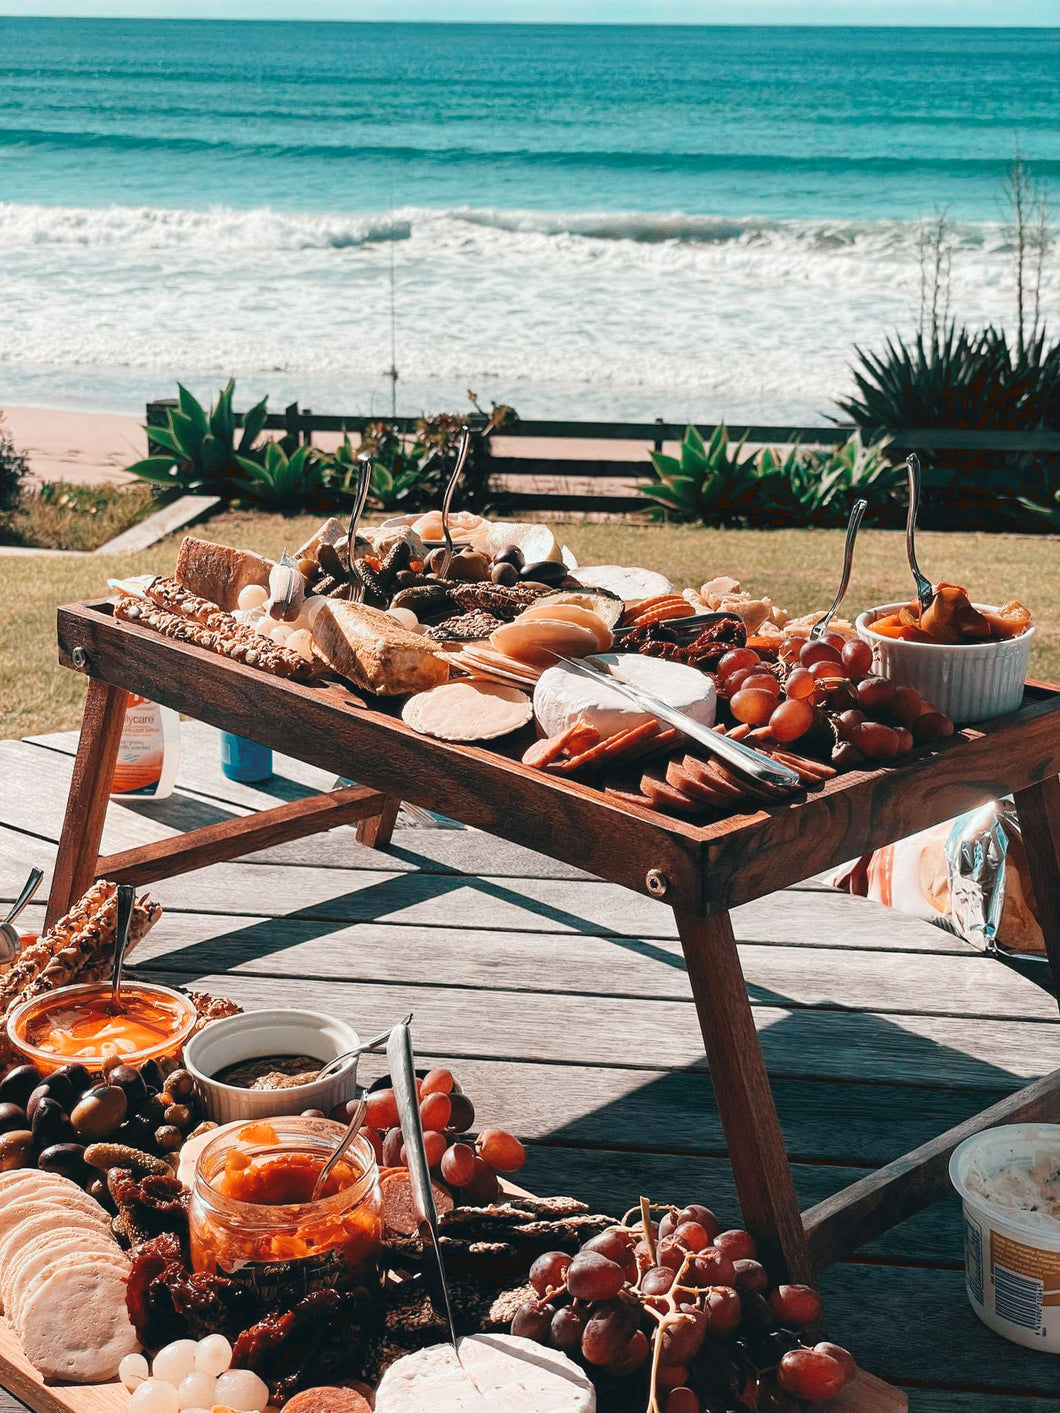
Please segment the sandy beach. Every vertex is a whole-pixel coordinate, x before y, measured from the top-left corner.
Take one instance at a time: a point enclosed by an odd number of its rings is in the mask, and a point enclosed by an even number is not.
[[[140,421],[136,417],[109,413],[93,413],[30,407],[3,407],[2,411],[4,422],[17,447],[24,451],[29,461],[32,482],[61,481],[85,484],[120,483],[129,480],[122,468],[146,455],[146,441]]]

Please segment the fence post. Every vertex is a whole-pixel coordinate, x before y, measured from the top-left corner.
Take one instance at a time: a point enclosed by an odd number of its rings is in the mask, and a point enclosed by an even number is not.
[[[309,407],[302,409],[302,418],[306,420],[301,421],[301,435],[303,443],[308,446],[312,446],[312,429],[307,419],[312,415],[312,411]]]
[[[296,400],[288,405],[284,411],[285,436],[293,440],[294,446],[299,445],[301,440],[300,408]]]
[[[659,453],[663,452],[664,442],[661,433],[658,433],[654,442],[654,450]],[[656,426],[661,427],[665,424],[663,419],[657,416],[654,420]]]
[[[149,429],[154,426],[165,427],[168,421],[168,410],[179,407],[178,398],[166,398],[147,402],[145,412],[145,422],[148,430],[147,439],[147,453],[149,457],[167,454],[168,449],[162,446],[151,438]]]

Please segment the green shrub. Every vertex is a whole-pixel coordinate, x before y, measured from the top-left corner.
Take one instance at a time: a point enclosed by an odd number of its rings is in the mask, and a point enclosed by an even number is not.
[[[178,384],[179,407],[168,409],[166,427],[145,427],[149,440],[164,449],[128,467],[128,472],[158,487],[177,490],[182,494],[210,494],[232,499],[246,491],[246,463],[264,464],[265,444],[258,442],[267,416],[267,397],[255,404],[245,416],[239,438],[232,403],[236,383],[230,380],[208,412],[186,388]]]
[[[864,447],[858,434],[837,448],[817,450],[792,445],[784,454],[768,447],[742,456],[746,437],[733,447],[724,423],[716,429],[708,446],[694,426],[687,427],[677,459],[661,452],[650,453],[656,480],[639,485],[637,490],[658,504],[651,511],[652,518],[721,526],[758,527],[803,526],[831,527],[845,524],[851,500],[865,494],[876,503],[878,517],[890,522],[895,492],[904,484],[904,471],[889,464],[877,447]]]
[[[13,517],[21,505],[25,479],[29,473],[29,466],[25,454],[17,448],[0,413],[0,534],[9,534]]]
[[[295,513],[321,500],[325,459],[310,443],[299,446],[288,456],[285,446],[280,442],[270,441],[265,444],[261,463],[238,454],[234,460],[245,476],[240,491],[241,497],[269,510],[287,514]]]

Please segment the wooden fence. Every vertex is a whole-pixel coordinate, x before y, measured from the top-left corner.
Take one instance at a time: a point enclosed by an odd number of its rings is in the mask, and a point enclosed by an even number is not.
[[[491,439],[474,441],[475,454],[489,457],[490,475],[506,491],[506,503],[513,511],[538,510],[597,513],[628,513],[648,508],[644,497],[631,492],[633,484],[647,473],[648,451],[681,441],[686,425],[658,420],[640,423],[518,420],[496,431]],[[883,442],[886,456],[896,462],[910,453],[965,452],[972,454],[1044,454],[1060,457],[1060,433],[1043,430],[1015,431],[911,429],[860,429],[864,443]],[[293,402],[281,413],[268,414],[265,429],[284,432],[301,442],[311,442],[318,433],[359,435],[370,425],[385,421],[403,435],[416,432],[417,417],[382,418],[376,415],[320,415]],[[749,443],[783,447],[797,443],[809,447],[841,446],[859,429],[851,424],[826,426],[726,425],[733,441],[746,437]],[[627,457],[575,458],[565,454],[564,445],[574,441],[626,444]],[[531,440],[555,445],[524,456],[508,450],[499,454],[492,444],[497,438],[505,442]],[[167,412],[178,405],[175,398],[147,403],[146,425],[165,425]],[[573,490],[563,482],[602,482],[600,489]],[[696,424],[704,439],[709,440],[717,425]],[[629,444],[641,444],[643,457],[629,459]],[[468,424],[483,426],[485,418],[471,413]],[[629,494],[612,485],[615,481],[628,483]],[[932,476],[928,466],[924,483],[930,487]],[[535,487],[533,481],[551,483]]]

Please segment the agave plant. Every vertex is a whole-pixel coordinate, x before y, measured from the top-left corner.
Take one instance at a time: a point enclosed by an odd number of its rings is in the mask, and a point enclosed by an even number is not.
[[[228,497],[241,492],[246,463],[262,464],[266,448],[258,442],[267,417],[267,397],[253,406],[244,418],[241,434],[237,437],[236,421],[232,406],[235,384],[231,379],[208,412],[187,388],[178,384],[178,407],[169,409],[165,427],[145,427],[148,439],[164,449],[163,453],[150,456],[126,468],[132,474],[157,486],[179,489],[183,494],[210,494]]]
[[[272,441],[265,444],[262,462],[237,454],[234,460],[246,478],[240,488],[241,496],[273,511],[288,513],[302,509],[318,495],[324,485],[322,458],[316,449],[309,444],[300,445],[289,455],[283,443]]]
[[[720,524],[737,523],[754,493],[757,477],[753,456],[740,460],[745,438],[738,443],[730,455],[730,437],[723,423],[717,427],[708,446],[694,426],[687,426],[680,448],[679,459],[657,451],[649,453],[657,480],[638,485],[637,490],[659,505],[651,511],[652,518]]]

